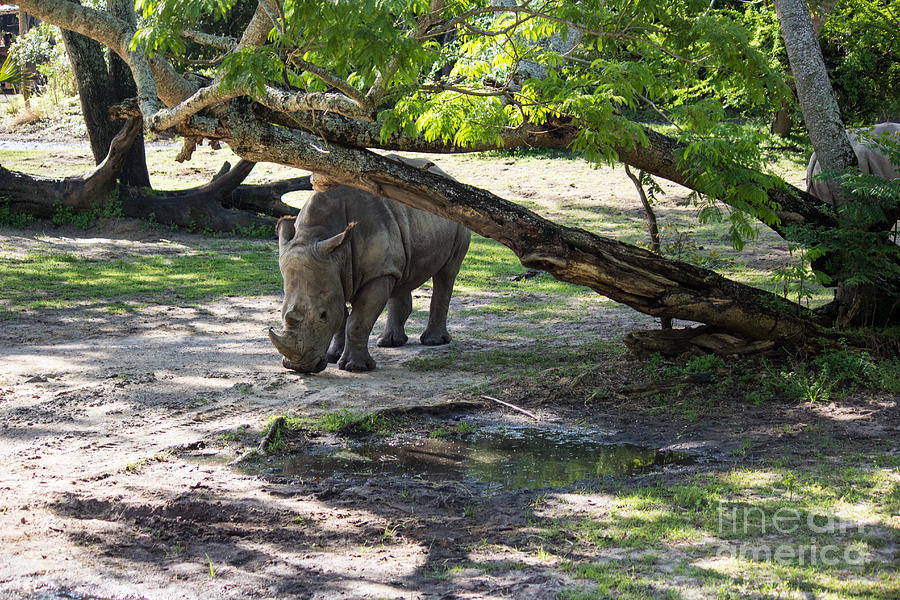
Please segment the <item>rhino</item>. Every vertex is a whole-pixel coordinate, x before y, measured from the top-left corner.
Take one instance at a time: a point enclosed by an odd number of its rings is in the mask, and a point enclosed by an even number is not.
[[[377,319],[387,304],[388,314],[386,327],[376,341],[378,346],[399,347],[409,340],[403,328],[412,309],[412,291],[431,278],[433,287],[427,327],[419,339],[423,345],[439,345],[449,343],[451,339],[446,327],[449,304],[455,280],[470,243],[470,230],[451,221],[345,185],[332,186],[325,180],[313,177],[313,186],[316,190],[298,216],[282,218],[276,227],[279,243],[279,260],[284,289],[282,310],[283,330],[269,329],[269,338],[283,356],[284,368],[306,373],[316,373],[324,370],[329,362],[336,362],[340,370],[367,371],[376,367],[367,347],[368,339]],[[449,177],[429,161],[389,156],[394,159]]]
[[[871,137],[889,136],[900,140],[900,123],[882,123],[872,127],[848,132],[851,144],[858,160],[860,172],[876,175],[886,179],[893,179],[900,178],[900,172],[897,165],[892,164],[889,158],[877,148],[869,146]],[[825,180],[814,178],[822,169],[817,159],[816,153],[812,153],[806,172],[806,178],[807,192],[832,205],[833,199]]]

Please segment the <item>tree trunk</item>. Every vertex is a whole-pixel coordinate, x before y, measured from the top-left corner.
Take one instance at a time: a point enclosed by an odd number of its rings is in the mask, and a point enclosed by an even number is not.
[[[795,79],[797,95],[814,150],[823,170],[842,172],[858,167],[858,160],[842,121],[807,4],[802,0],[774,0],[776,10],[792,72]],[[874,283],[852,284],[838,280],[835,299],[837,311],[836,324],[841,327],[875,322],[878,304],[891,304],[896,298],[896,281],[890,281],[879,290]],[[839,226],[849,232],[861,226],[853,222],[852,211],[839,210],[854,200],[836,179],[825,181],[833,199],[833,206],[838,209]],[[856,276],[864,273],[851,262],[852,251],[848,250],[831,259],[841,262],[840,272]]]
[[[112,102],[110,83],[106,64],[100,44],[82,35],[63,29],[61,32],[76,81],[83,115],[95,163],[99,164],[107,155],[111,141],[120,128],[115,126],[109,117],[107,109]]]
[[[108,77],[110,88],[110,104],[119,102],[137,96],[137,89],[130,69],[120,57],[111,51],[109,55]],[[120,183],[125,186],[150,188],[151,184],[146,161],[144,139],[141,135],[131,146],[126,162],[120,175]],[[112,14],[132,24],[136,22],[133,2],[124,0],[107,0],[107,10]]]
[[[857,165],[857,159],[842,121],[839,108],[832,89],[807,5],[804,0],[773,0],[776,10],[792,72],[794,76],[797,94],[806,127],[810,135],[810,139],[824,170],[844,171]],[[828,185],[834,199],[834,206],[842,206],[850,200],[837,181],[829,181]]]
[[[787,136],[790,132],[793,124],[790,112],[790,107],[785,103],[775,114],[771,123],[770,132],[776,135],[783,136]]]
[[[123,125],[123,121],[110,120],[109,107],[115,103],[135,95],[136,91],[130,71],[119,57],[111,53],[109,67],[104,57],[102,47],[98,42],[62,28],[62,35],[77,84],[82,111],[93,155],[98,164],[106,157],[111,141]],[[138,187],[151,187],[142,137],[138,137],[131,146],[119,176],[121,184]],[[111,1],[111,5],[122,3]]]

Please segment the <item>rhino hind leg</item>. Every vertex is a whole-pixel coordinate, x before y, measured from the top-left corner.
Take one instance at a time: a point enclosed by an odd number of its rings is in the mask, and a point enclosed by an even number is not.
[[[380,347],[398,347],[406,344],[409,337],[405,334],[404,327],[407,320],[412,311],[412,297],[411,292],[406,292],[390,298],[387,304],[388,310],[387,324],[383,332],[376,340],[376,345]]]
[[[461,255],[456,257],[433,276],[433,289],[429,312],[429,318],[427,326],[420,338],[421,345],[433,346],[447,344],[452,340],[447,328],[447,316],[454,283],[468,244],[462,250]]]

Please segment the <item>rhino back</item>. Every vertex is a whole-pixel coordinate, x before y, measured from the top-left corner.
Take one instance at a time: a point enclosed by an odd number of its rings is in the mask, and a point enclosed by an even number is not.
[[[301,224],[322,238],[338,234],[351,222],[357,222],[349,241],[349,258],[344,266],[345,290],[348,301],[366,283],[383,276],[393,276],[397,281],[396,291],[417,288],[451,260],[463,243],[468,246],[469,230],[451,221],[348,186],[338,186],[327,191],[313,194],[298,218]]]

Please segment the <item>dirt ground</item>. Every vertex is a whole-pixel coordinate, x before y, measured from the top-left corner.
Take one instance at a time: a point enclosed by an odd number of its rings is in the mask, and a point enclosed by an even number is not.
[[[753,440],[761,454],[802,454],[823,439],[851,439],[880,448],[900,433],[896,400],[874,399],[839,405],[785,407],[778,411],[736,402],[718,408],[711,419],[656,419],[637,412],[619,391],[644,379],[642,367],[614,347],[629,330],[655,326],[652,319],[598,298],[580,301],[580,317],[542,323],[533,337],[501,340],[478,334],[518,323],[516,312],[488,315],[472,310],[489,299],[489,292],[454,297],[450,320],[454,342],[448,347],[427,348],[414,341],[424,324],[414,316],[408,347],[373,350],[378,369],[365,375],[340,372],[333,366],[311,377],[284,370],[264,331],[279,320],[278,296],[226,297],[201,306],[152,305],[123,315],[85,308],[26,312],[0,325],[0,599],[147,598],[554,598],[574,581],[573,576],[533,551],[534,498],[550,494],[587,510],[602,510],[609,489],[641,481],[642,475],[612,478],[593,493],[571,494],[584,482],[544,489],[501,489],[473,478],[443,480],[396,472],[287,477],[277,469],[246,472],[226,465],[256,444],[267,420],[274,415],[315,415],[340,410],[413,409],[399,418],[404,435],[421,434],[463,422],[582,431],[606,442],[627,442],[694,453],[696,464],[662,468],[663,477],[673,477],[746,459],[734,451],[742,440]],[[551,398],[530,392],[529,381],[493,385],[493,373],[449,366],[424,370],[409,368],[417,359],[442,357],[455,350],[559,349],[586,334],[613,347],[590,384],[607,392],[589,404],[561,393]],[[64,230],[0,230],[0,246],[16,252],[62,250],[81,255],[116,257],[179,251],[199,238],[125,227],[88,234]],[[545,173],[520,186],[513,171],[507,185],[526,197],[540,187],[566,186],[567,173]],[[504,398],[535,414],[539,421],[485,399],[484,394]],[[309,445],[354,445],[353,436],[323,436]],[[455,168],[472,168],[472,184],[492,177],[461,158]],[[560,196],[558,210],[568,210],[581,190],[572,185],[572,197]],[[823,424],[801,439],[790,434],[811,423]],[[591,550],[571,546],[570,556],[587,556]],[[427,305],[427,291],[416,297],[416,307]],[[432,413],[415,409],[438,405]]]

